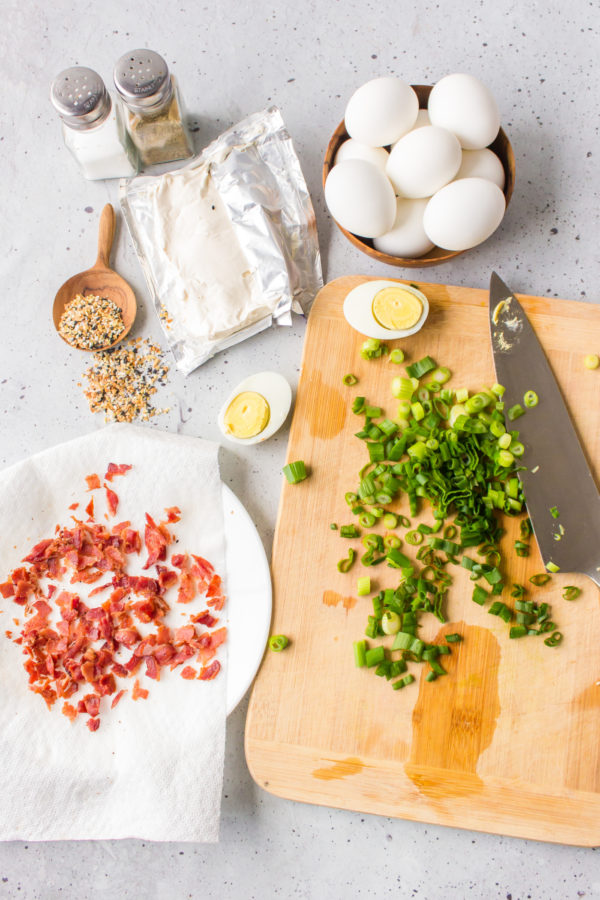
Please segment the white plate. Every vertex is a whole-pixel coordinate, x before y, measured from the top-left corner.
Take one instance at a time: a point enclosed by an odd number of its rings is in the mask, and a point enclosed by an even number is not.
[[[226,549],[227,595],[228,612],[227,711],[228,715],[234,710],[250,686],[259,667],[269,635],[272,605],[272,590],[269,566],[262,542],[250,517],[241,503],[226,485],[222,485],[222,492]]]

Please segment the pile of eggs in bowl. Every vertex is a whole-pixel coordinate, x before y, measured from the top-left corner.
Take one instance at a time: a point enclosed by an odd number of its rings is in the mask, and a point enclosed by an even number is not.
[[[467,74],[452,74],[441,79],[430,91],[427,109],[420,109],[417,95],[410,85],[393,76],[378,78],[366,83],[353,94],[346,108],[345,125],[349,138],[339,148],[325,184],[325,199],[332,216],[345,229],[362,238],[372,238],[374,249],[393,256],[419,258],[436,246],[452,251],[466,250],[486,240],[498,227],[505,213],[504,170],[501,161],[489,147],[499,133],[500,119],[497,105],[490,91],[476,78]]]

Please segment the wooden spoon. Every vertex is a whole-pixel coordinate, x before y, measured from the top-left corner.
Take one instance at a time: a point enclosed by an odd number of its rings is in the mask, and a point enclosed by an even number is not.
[[[111,343],[96,349],[105,350],[113,347],[129,333],[135,319],[136,311],[136,300],[133,290],[123,278],[110,268],[108,264],[115,231],[115,213],[112,204],[106,204],[102,211],[99,224],[98,255],[96,262],[91,268],[73,276],[65,282],[56,294],[53,307],[53,318],[55,327],[60,336],[59,325],[61,317],[66,307],[78,294],[87,295],[95,295],[110,299],[121,308],[124,326],[123,331],[117,339]],[[75,346],[63,338],[70,347]]]

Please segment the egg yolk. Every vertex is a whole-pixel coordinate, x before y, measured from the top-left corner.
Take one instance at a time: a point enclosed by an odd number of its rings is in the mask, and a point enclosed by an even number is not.
[[[266,427],[270,418],[270,410],[269,405],[265,398],[258,392],[246,391],[239,394],[231,401],[224,415],[224,424],[227,431],[235,437],[241,439],[254,437],[262,432]]]
[[[377,292],[373,299],[372,306],[373,314],[376,320],[381,326],[390,330],[406,330],[417,324],[423,312],[423,305],[418,296],[401,287],[386,287]]]

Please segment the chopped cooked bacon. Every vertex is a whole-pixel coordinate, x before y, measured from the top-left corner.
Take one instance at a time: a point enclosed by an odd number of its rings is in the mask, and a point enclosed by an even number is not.
[[[181,510],[175,506],[164,509],[167,516],[167,523],[176,523],[180,521],[181,517]]]
[[[116,464],[109,462],[104,478],[107,481],[111,482],[114,477],[118,476],[123,475],[133,467],[127,464]]]
[[[181,673],[181,677],[187,680],[191,680],[196,678],[197,672],[192,666],[187,666],[182,669]]]
[[[71,510],[74,510],[78,508],[79,504],[78,502],[73,502],[75,503],[70,504],[68,508]]]
[[[184,571],[181,574],[179,582],[179,587],[177,599],[177,602],[186,604],[192,601],[196,595],[197,589],[195,579],[191,574]]]
[[[65,702],[62,707],[61,712],[66,716],[72,721],[74,721],[78,714],[77,710],[71,703]]]
[[[218,623],[219,620],[211,615],[208,610],[203,611],[203,612],[191,617],[191,621],[197,624],[201,624],[209,628],[215,627],[213,626]]]
[[[132,694],[132,698],[134,701],[138,699],[147,699],[149,693],[148,690],[140,687],[139,679],[135,679]]]
[[[98,475],[94,473],[86,477],[85,479],[88,485],[88,490],[90,491],[98,489],[101,487],[101,483],[100,479]]]
[[[148,558],[143,568],[146,569],[158,562],[166,559],[166,548],[170,542],[171,537],[168,531],[163,527],[157,525],[149,514],[146,514],[146,523],[144,535],[144,540],[148,553]]]
[[[22,647],[30,689],[41,696],[49,708],[60,698],[64,715],[71,719],[86,713],[90,731],[97,730],[104,697],[110,697],[114,709],[127,689],[118,690],[118,679],[132,678],[145,661],[145,675],[159,682],[162,667],[179,668],[183,679],[212,680],[221,669],[215,654],[227,635],[227,628],[197,633],[196,624],[211,629],[220,621],[208,609],[188,615],[186,623],[176,629],[164,623],[170,608],[164,594],[177,587],[178,602],[189,603],[200,593],[208,607],[221,608],[224,602],[220,578],[206,558],[179,553],[171,556],[171,568],[163,564],[174,537],[167,526],[179,522],[182,513],[178,507],[165,507],[165,520],[158,523],[147,513],[143,542],[149,554],[144,568],[156,567],[146,575],[128,574],[129,555],[141,552],[142,537],[129,520],[108,526],[94,521],[94,498],[86,504],[87,522],[72,516],[71,526],[56,525],[53,537],[38,542],[4,583],[0,583],[0,595],[23,607],[24,622],[14,619],[19,632],[5,631],[6,636]],[[65,590],[64,585],[91,584],[102,579],[103,583],[88,591],[85,603],[76,587]],[[108,482],[131,467],[109,464],[105,477]],[[108,508],[113,516],[118,506],[117,495],[105,484]],[[133,700],[149,697],[136,678],[132,692]],[[89,491],[102,487],[97,474],[86,477]],[[90,605],[90,598],[109,591],[101,606]],[[82,688],[87,692],[77,704],[66,701]],[[143,636],[136,626],[139,622],[146,624]],[[189,663],[196,656],[201,670]],[[121,655],[128,650],[131,656],[125,662]]]
[[[203,667],[200,672],[199,676],[198,676],[200,680],[210,680],[214,679],[220,670],[221,666],[217,659],[208,666]]]
[[[105,489],[108,508],[110,515],[114,516],[116,513],[119,501],[117,494],[111,489],[105,485]]]
[[[125,690],[127,689],[122,689],[116,694],[111,703],[111,709],[114,709],[127,691]]]

